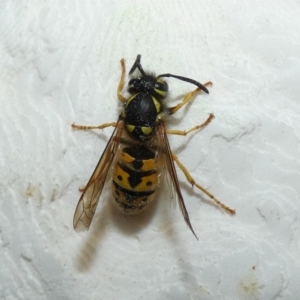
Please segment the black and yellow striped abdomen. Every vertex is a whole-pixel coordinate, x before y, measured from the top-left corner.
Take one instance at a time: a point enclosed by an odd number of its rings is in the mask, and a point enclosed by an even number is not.
[[[113,171],[113,186],[115,202],[122,211],[131,214],[137,213],[149,204],[153,200],[159,181],[160,172],[157,163],[157,153],[149,149],[145,146],[139,145],[135,145],[123,148],[118,158]]]

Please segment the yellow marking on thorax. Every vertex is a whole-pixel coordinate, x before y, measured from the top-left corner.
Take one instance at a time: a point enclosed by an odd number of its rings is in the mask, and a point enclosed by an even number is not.
[[[155,106],[157,112],[158,114],[161,110],[161,105],[159,101],[158,102],[156,98],[152,96],[152,100]],[[160,93],[158,92],[158,94],[162,94]],[[157,93],[156,89],[155,90]]]
[[[154,88],[154,91],[158,94],[164,97],[165,97],[166,93],[166,91],[164,91],[157,89]]]
[[[130,124],[126,124],[126,128],[129,132],[133,132],[135,128],[135,126]]]
[[[132,100],[137,96],[135,95],[139,95],[137,94],[135,94],[130,97],[129,98],[126,102],[125,105],[126,108]]]
[[[153,131],[151,127],[142,126],[141,129],[142,132],[146,135],[150,135],[152,132]]]

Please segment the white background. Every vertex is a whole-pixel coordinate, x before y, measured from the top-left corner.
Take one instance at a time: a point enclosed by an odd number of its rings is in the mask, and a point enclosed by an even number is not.
[[[279,1],[172,1],[168,0],[136,1],[2,1],[0,13],[0,81],[1,126],[0,135],[1,150],[0,207],[0,299],[296,299],[300,299],[299,268],[300,210],[300,160],[299,156],[300,74],[300,2],[295,0]],[[80,195],[78,189],[88,181],[113,129],[87,132],[71,130],[72,122],[94,125],[117,120],[120,107],[115,94],[120,76],[120,58],[125,58],[129,69],[138,53],[142,53],[142,65],[158,74],[169,72],[202,81],[214,81],[209,95],[201,94],[189,105],[176,114],[168,123],[170,128],[187,129],[204,121],[211,111],[216,117],[208,127],[186,137],[170,136],[171,147],[198,182],[209,189],[220,200],[236,210],[236,216],[230,217],[187,183],[182,173],[178,172],[183,194],[198,241],[186,226],[178,208],[170,209],[168,193],[163,189],[152,209],[137,217],[125,217],[110,206],[110,189],[104,192],[90,231],[78,234],[72,228],[73,213]],[[195,86],[169,78],[170,106],[176,103]]]

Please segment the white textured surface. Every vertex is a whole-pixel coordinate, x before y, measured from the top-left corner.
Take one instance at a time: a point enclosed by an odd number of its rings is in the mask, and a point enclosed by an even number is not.
[[[299,271],[300,267],[300,198],[300,159],[299,155],[300,75],[300,1],[157,1],[2,1],[0,15],[0,93],[1,109],[0,248],[0,299],[296,299],[300,299]],[[102,201],[90,231],[79,235],[72,229],[72,218],[80,194],[77,189],[88,181],[112,130],[97,132],[72,131],[70,125],[74,121],[83,124],[97,124],[116,120],[118,109],[116,90],[120,74],[119,60],[124,56],[130,68],[137,53],[141,53],[144,68],[159,73],[169,72],[193,78],[203,82],[211,79],[214,83],[210,95],[199,95],[192,104],[177,114],[170,123],[170,127],[186,129],[204,120],[211,111],[217,117],[206,129],[191,136],[169,138],[174,150],[196,179],[237,212],[235,217],[228,216],[191,188],[179,172],[180,181],[191,221],[200,241],[195,239],[185,224],[178,209],[170,209],[162,191],[158,206],[139,217],[128,218],[117,213]],[[170,90],[176,101],[194,86],[169,79]]]

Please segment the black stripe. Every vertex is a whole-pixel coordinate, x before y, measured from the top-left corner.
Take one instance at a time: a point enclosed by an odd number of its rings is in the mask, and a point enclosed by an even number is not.
[[[142,146],[134,146],[132,147],[126,147],[122,150],[123,152],[128,154],[132,157],[139,161],[143,160],[154,159],[156,156],[156,154],[152,151],[147,148],[148,147]]]
[[[157,170],[151,170],[143,172],[139,171],[136,171],[129,168],[125,165],[121,163],[118,163],[119,167],[125,172],[128,174],[129,174],[128,181],[130,185],[131,188],[135,188],[137,186],[142,182],[142,178],[146,176],[147,176],[158,173],[155,171]]]
[[[124,194],[128,197],[128,201],[133,201],[137,198],[142,197],[147,197],[151,195],[155,192],[155,190],[149,191],[140,192],[128,190],[122,187],[114,181],[113,181],[115,188],[119,191]]]

